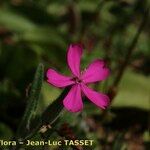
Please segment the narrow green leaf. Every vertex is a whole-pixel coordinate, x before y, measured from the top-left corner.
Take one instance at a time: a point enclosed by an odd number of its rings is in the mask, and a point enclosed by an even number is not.
[[[39,64],[38,68],[37,68],[33,82],[31,88],[28,99],[28,103],[22,120],[20,125],[18,129],[17,136],[19,137],[23,137],[30,132],[31,132],[31,121],[36,118],[35,117],[37,106],[39,98],[42,85],[44,74],[44,68],[42,64]]]
[[[43,112],[42,117],[42,124],[49,124],[51,125],[59,116],[59,115],[63,108],[63,106],[62,102],[64,98],[68,92],[68,90],[71,88],[66,88],[61,94],[54,102],[53,100],[53,103],[49,105],[45,111]]]
[[[50,104],[49,105],[46,109],[42,114],[40,119],[36,120],[36,123],[33,124],[36,124],[36,128],[35,126],[34,130],[30,131],[32,132],[28,134],[25,138],[26,139],[28,139],[34,136],[40,129],[43,125],[51,125],[57,120],[61,113],[63,109],[63,105],[62,102],[68,92],[70,88],[69,87],[65,89],[64,90],[57,99]]]

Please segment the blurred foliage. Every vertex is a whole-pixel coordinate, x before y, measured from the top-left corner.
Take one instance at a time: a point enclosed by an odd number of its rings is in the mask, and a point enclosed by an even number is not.
[[[128,50],[144,16],[143,15],[150,6],[150,2],[146,0],[67,0],[63,1],[59,0],[1,0],[0,3],[0,103],[0,137],[6,139],[10,139],[14,137],[28,102],[27,97],[36,67],[41,62],[45,65],[45,72],[48,67],[54,68],[66,74],[69,74],[66,62],[66,56],[67,46],[71,43],[78,42],[84,45],[85,51],[82,62],[82,68],[88,65],[94,58],[101,58],[105,59],[111,69],[111,77],[105,82],[96,85],[94,88],[101,91],[108,92],[110,86],[112,89],[111,96],[115,97],[112,104],[106,112],[102,112],[93,105],[88,103],[85,99],[85,107],[83,112],[78,114],[71,114],[65,111],[59,119],[51,126],[56,130],[60,129],[60,132],[53,132],[49,129],[45,134],[46,138],[62,139],[62,137],[67,137],[64,129],[73,130],[71,133],[78,139],[94,139],[95,143],[93,147],[94,150],[105,149],[121,149],[126,148],[130,149],[147,148],[150,144],[143,138],[147,131],[148,125],[148,116],[150,96],[149,94],[150,88],[149,81],[150,67],[150,29],[149,31],[150,22],[149,15],[147,18],[131,56],[128,60],[128,68],[124,74],[123,79],[118,87],[111,87],[120,68],[120,65],[124,63]],[[62,91],[50,86],[44,81],[38,107],[37,114],[39,114],[45,110],[45,108],[55,100]],[[122,121],[125,118],[129,118],[132,111],[141,114],[136,121],[128,125]],[[117,119],[125,124],[121,130],[114,125]],[[34,138],[39,140],[42,136],[38,134]]]

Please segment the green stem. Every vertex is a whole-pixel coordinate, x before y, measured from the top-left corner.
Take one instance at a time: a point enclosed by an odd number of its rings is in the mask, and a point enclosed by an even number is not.
[[[117,87],[120,82],[125,71],[127,66],[128,66],[128,63],[131,58],[132,54],[137,43],[141,33],[144,28],[149,16],[149,7],[145,12],[143,16],[143,18],[139,27],[131,43],[128,48],[128,50],[123,63],[121,65],[118,73],[114,81],[113,86],[113,87]]]

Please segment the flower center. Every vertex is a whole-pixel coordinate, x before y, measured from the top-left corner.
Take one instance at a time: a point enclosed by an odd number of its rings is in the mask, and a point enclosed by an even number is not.
[[[74,83],[81,83],[83,81],[77,77],[75,77],[71,79],[74,81],[76,82]]]

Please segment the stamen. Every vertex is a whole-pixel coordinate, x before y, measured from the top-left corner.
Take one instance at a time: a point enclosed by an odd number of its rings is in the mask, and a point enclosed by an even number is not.
[[[71,79],[77,83],[81,83],[82,81],[82,80],[76,77],[75,77]]]

